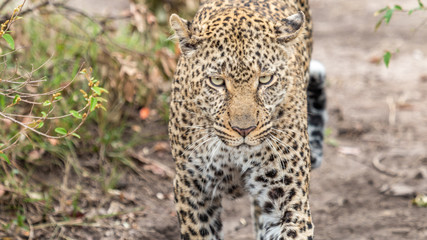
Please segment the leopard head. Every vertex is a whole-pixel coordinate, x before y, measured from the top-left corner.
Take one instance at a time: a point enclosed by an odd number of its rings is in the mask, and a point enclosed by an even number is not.
[[[300,12],[276,22],[266,18],[261,14],[251,10],[242,8],[224,8],[210,14],[204,14],[203,10],[196,15],[195,21],[191,22],[185,20],[174,14],[170,19],[170,23],[178,39],[182,54],[179,61],[175,81],[182,87],[189,86],[174,95],[191,101],[195,107],[194,111],[206,120],[207,124],[222,141],[229,146],[237,146],[244,145],[255,146],[261,144],[268,136],[275,121],[282,115],[276,111],[278,105],[282,104],[293,87],[295,81],[302,78],[301,71],[295,71],[297,61],[292,53],[294,43],[299,41],[298,37],[304,24],[304,14]]]

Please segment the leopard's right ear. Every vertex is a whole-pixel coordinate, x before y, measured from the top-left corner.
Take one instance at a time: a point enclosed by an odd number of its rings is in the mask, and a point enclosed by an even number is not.
[[[190,22],[180,17],[176,14],[172,14],[169,21],[170,23],[171,28],[175,31],[175,36],[178,38],[181,51],[184,55],[186,55],[196,50],[196,43],[195,39],[192,38],[192,34],[190,28]]]
[[[286,18],[281,21],[275,26],[276,30],[277,38],[278,42],[286,43],[291,41],[297,37],[301,31],[303,29],[305,20],[305,16],[303,12],[299,11],[299,12]]]

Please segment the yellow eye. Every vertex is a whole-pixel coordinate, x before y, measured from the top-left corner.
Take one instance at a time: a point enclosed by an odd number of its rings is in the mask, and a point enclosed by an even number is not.
[[[225,82],[224,79],[213,77],[211,77],[210,80],[211,84],[215,86],[224,86]]]
[[[273,78],[273,76],[263,76],[259,78],[259,83],[262,84],[266,84],[270,83]]]

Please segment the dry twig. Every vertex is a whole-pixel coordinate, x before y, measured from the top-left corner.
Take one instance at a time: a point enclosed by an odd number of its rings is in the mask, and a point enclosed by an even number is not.
[[[175,175],[175,173],[172,169],[165,165],[157,161],[149,159],[144,157],[139,154],[132,151],[129,151],[130,156],[138,160],[142,163],[149,165],[155,166],[155,167],[160,169],[164,172],[166,176],[172,179]]]
[[[405,174],[398,172],[393,171],[389,169],[380,162],[385,159],[381,154],[378,154],[372,161],[372,165],[376,171],[377,170],[379,172],[392,177],[401,177],[405,176]]]
[[[388,96],[386,100],[387,104],[388,104],[389,112],[389,117],[388,119],[390,126],[394,126],[396,123],[396,117],[397,109],[395,100],[390,96]]]

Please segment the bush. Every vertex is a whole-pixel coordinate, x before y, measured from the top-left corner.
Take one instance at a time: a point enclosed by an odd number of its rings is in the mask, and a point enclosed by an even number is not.
[[[2,65],[0,69],[0,140],[0,220],[4,230],[13,233],[28,230],[32,216],[54,216],[43,218],[42,222],[49,222],[56,219],[75,217],[53,207],[63,204],[64,199],[73,199],[72,212],[77,213],[80,207],[81,188],[70,186],[68,180],[71,176],[96,183],[106,192],[115,186],[120,166],[126,166],[137,171],[128,150],[151,139],[141,137],[142,133],[132,127],[154,120],[164,125],[168,119],[169,80],[173,75],[178,52],[174,43],[168,40],[169,28],[159,21],[151,6],[133,3],[128,14],[116,16],[92,17],[58,1],[41,1],[29,8],[7,15],[9,21],[0,42]],[[46,182],[38,176],[39,172],[57,172],[60,182]],[[139,115],[139,110],[143,110],[144,114]],[[21,19],[15,17],[20,12]],[[166,140],[166,135],[159,138]]]

